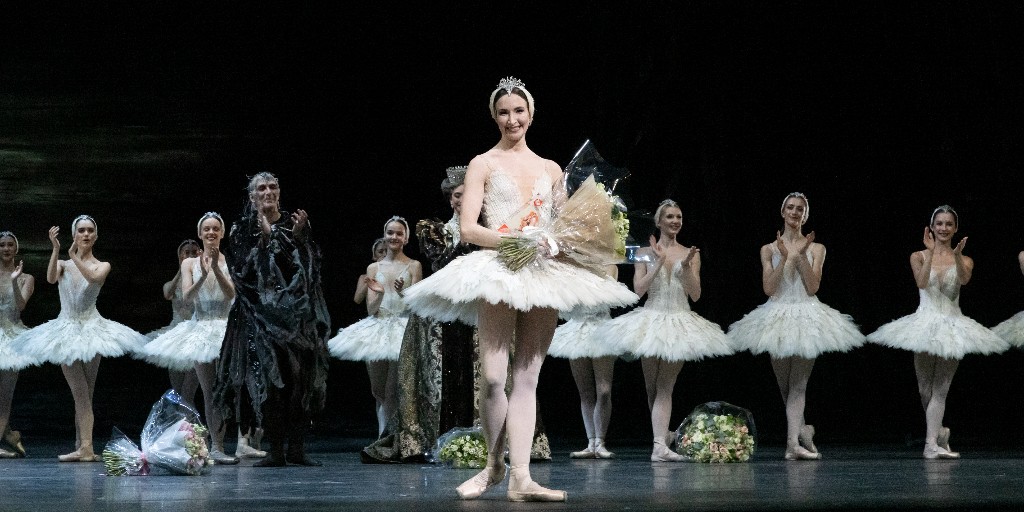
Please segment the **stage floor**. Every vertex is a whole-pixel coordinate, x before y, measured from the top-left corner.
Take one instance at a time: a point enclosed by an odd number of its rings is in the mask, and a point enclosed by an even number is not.
[[[924,461],[917,446],[819,446],[826,458],[815,462],[785,462],[781,446],[761,446],[753,462],[741,464],[650,463],[647,446],[613,446],[617,459],[576,461],[568,458],[569,446],[555,446],[555,460],[532,465],[534,479],[548,486],[568,490],[570,500],[564,504],[514,504],[506,501],[504,484],[475,501],[463,502],[456,499],[453,487],[473,474],[473,470],[455,470],[429,465],[361,465],[356,449],[363,440],[323,440],[312,443],[311,453],[325,463],[323,467],[254,468],[248,460],[237,466],[215,466],[209,476],[106,477],[101,463],[58,463],[54,455],[65,445],[54,440],[27,439],[30,458],[0,461],[0,511],[200,510],[219,512],[239,510],[280,511],[350,510],[357,511],[538,510],[623,510],[646,511],[677,510],[769,510],[1024,509],[1024,452],[1001,453],[990,449],[966,451],[959,461]]]

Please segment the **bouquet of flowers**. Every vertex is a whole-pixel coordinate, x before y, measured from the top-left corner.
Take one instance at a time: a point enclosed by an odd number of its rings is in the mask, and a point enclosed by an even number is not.
[[[756,431],[751,413],[746,409],[724,402],[709,402],[698,406],[683,421],[676,432],[676,451],[694,462],[747,462],[754,453]]]
[[[439,462],[454,468],[462,469],[466,468],[479,469],[486,466],[488,453],[486,443],[480,427],[464,428],[457,427],[450,430],[438,438],[435,449],[431,456],[432,462]]]
[[[626,255],[626,239],[629,227],[624,205],[608,192],[591,177],[586,179],[565,202],[558,216],[547,227],[538,227],[530,215],[536,216],[536,212],[528,212],[520,224],[521,232],[517,235],[503,237],[497,248],[499,260],[510,270],[517,271],[534,262],[541,244],[545,244],[552,257],[560,254],[585,267],[594,268],[623,261]]]
[[[154,405],[141,434],[141,449],[115,426],[111,440],[107,444],[102,455],[107,474],[114,476],[150,474],[151,466],[161,468],[176,474],[195,475],[203,474],[212,463],[206,442],[207,430],[200,422],[198,413],[191,407],[183,403],[176,391],[170,390]]]

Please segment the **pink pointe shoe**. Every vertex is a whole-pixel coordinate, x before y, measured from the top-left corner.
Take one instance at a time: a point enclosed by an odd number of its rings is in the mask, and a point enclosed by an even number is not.
[[[923,457],[928,460],[945,459],[959,459],[961,455],[957,452],[953,452],[937,445],[926,445],[923,453]]]
[[[799,445],[788,447],[783,458],[788,461],[807,460],[821,460],[821,454],[819,453],[812,452]]]
[[[472,500],[479,497],[492,487],[502,482],[506,472],[504,464],[500,464],[500,473],[492,476],[492,469],[488,467],[483,470],[473,477],[459,485],[456,489],[459,498],[465,500]]]
[[[615,457],[615,454],[606,449],[603,439],[597,438],[595,441],[594,454],[597,459],[611,459]]]
[[[945,427],[941,427],[938,434],[936,443],[939,447],[943,448],[947,451],[952,452],[952,449],[950,448],[949,441],[951,433],[949,428]]]
[[[567,499],[567,492],[560,490],[554,490],[543,487],[530,479],[528,472],[528,465],[522,465],[512,466],[509,487],[507,494],[508,500],[514,502],[565,502]],[[523,476],[517,478],[517,474]]]
[[[571,452],[570,454],[570,458],[577,459],[591,459],[596,458],[596,454],[594,449],[596,444],[594,438],[590,438],[588,445],[585,449],[579,451]]]
[[[685,457],[669,449],[665,444],[663,439],[655,438],[651,458],[651,462],[677,462],[686,461]]]
[[[815,429],[813,425],[805,425],[801,427],[798,438],[799,444],[812,453],[819,453],[815,445],[814,446],[813,438],[815,434]]]

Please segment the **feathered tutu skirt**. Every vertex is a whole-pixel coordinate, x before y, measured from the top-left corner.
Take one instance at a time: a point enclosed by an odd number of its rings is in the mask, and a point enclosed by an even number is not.
[[[363,319],[339,331],[336,336],[328,341],[328,347],[331,355],[342,360],[363,361],[380,361],[385,360],[398,361],[402,342],[409,319],[407,315],[393,315],[383,317],[371,316]]]
[[[550,356],[569,359],[594,358],[610,356],[618,356],[622,354],[617,344],[602,343],[594,336],[610,318],[607,310],[603,312],[572,316],[564,323],[556,328],[552,341],[547,353]]]
[[[1022,311],[992,328],[992,331],[1001,338],[1011,345],[1020,348],[1024,348],[1024,311]]]
[[[29,329],[20,322],[13,322],[5,320],[0,320],[0,371],[5,370],[19,370],[32,364],[30,360],[15,350],[12,343],[15,338]]]
[[[544,259],[517,271],[510,271],[498,260],[496,250],[484,249],[458,258],[430,276],[407,289],[404,294],[404,302],[415,314],[443,321],[459,320],[468,325],[477,325],[479,307],[484,302],[492,304],[504,303],[519,311],[528,311],[534,308],[550,308],[562,311],[618,307],[635,303],[639,298],[625,286],[611,278],[599,276],[585,269],[557,259]]]
[[[733,350],[721,327],[690,310],[665,311],[649,307],[641,307],[601,324],[600,332],[596,336],[599,342],[616,346],[618,353],[629,353],[639,357],[653,357],[669,361],[694,361],[709,357],[733,354]]]
[[[1003,352],[1009,348],[1009,343],[991,330],[959,312],[940,312],[926,308],[919,308],[916,312],[885,324],[866,337],[868,341],[894,348],[923,353],[928,353],[947,359],[960,359],[968,353],[990,354]]]
[[[192,369],[196,364],[214,362],[219,356],[227,325],[227,318],[202,320],[189,320],[179,323],[144,346],[139,352],[137,356],[154,365],[172,370],[180,371]]]
[[[90,361],[96,356],[115,357],[136,352],[142,348],[148,340],[145,336],[126,326],[117,322],[103,318],[99,313],[95,311],[88,315],[77,317],[61,316],[24,332],[13,341],[14,349],[29,360],[31,364],[41,364],[47,362],[57,364],[70,364],[76,361]]]
[[[796,356],[812,359],[826,352],[844,352],[863,345],[866,339],[851,317],[826,305],[814,296],[798,301],[786,301],[770,300],[759,306],[739,320],[730,325],[728,335],[736,351],[748,350],[754,354],[767,353],[776,358]]]

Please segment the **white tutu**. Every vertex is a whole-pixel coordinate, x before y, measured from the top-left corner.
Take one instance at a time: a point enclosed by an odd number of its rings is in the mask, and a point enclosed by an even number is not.
[[[794,260],[786,260],[782,279],[776,292],[769,300],[729,326],[728,337],[737,351],[748,350],[754,354],[767,353],[778,358],[795,356],[812,359],[825,352],[844,352],[863,345],[865,338],[852,318],[824,304],[815,295],[808,295]],[[777,268],[781,262],[781,254],[775,244],[771,244],[773,268]],[[809,250],[806,255],[809,264],[813,264],[813,254]]]
[[[1020,348],[1024,348],[1024,311],[1022,311],[992,328],[993,332],[1011,345]]]
[[[551,356],[570,359],[593,358],[612,356],[618,356],[622,354],[616,345],[599,342],[594,335],[611,318],[607,309],[599,312],[590,312],[586,314],[578,314],[571,317],[564,323],[556,328],[551,344],[547,353]]]
[[[515,272],[509,270],[499,261],[495,250],[479,250],[456,259],[427,278],[406,290],[404,299],[407,306],[418,315],[445,321],[459,320],[468,325],[476,325],[479,307],[485,301],[491,304],[504,303],[519,311],[528,311],[534,308],[551,308],[561,311],[570,311],[581,307],[590,309],[626,306],[636,302],[639,298],[622,284],[607,277],[602,277],[584,269],[557,259],[543,260]]]
[[[940,276],[932,269],[927,288],[919,290],[920,304],[916,312],[885,324],[867,336],[867,341],[914,352],[927,353],[949,359],[960,359],[968,353],[986,354],[1003,352],[1009,348],[1009,344],[995,333],[962,314],[958,303],[960,286],[955,266],[951,266]]]
[[[405,315],[397,315],[383,317],[369,316],[339,331],[336,336],[328,341],[328,345],[331,355],[343,360],[364,361],[398,360],[402,341],[409,318]]]
[[[33,364],[30,360],[15,350],[12,345],[13,339],[28,330],[20,321],[13,322],[6,319],[0,318],[0,370],[19,370]]]
[[[651,282],[647,301],[644,306],[605,322],[595,336],[599,343],[615,346],[618,354],[628,353],[640,357],[651,357],[671,361],[693,361],[713,356],[733,354],[731,346],[722,330],[718,325],[703,318],[691,310],[683,282],[686,277],[679,260],[670,267],[663,266]],[[653,264],[648,262],[649,272]]]
[[[226,318],[205,320],[189,320],[180,323],[144,346],[137,355],[150,363],[167,369],[180,371],[192,369],[196,364],[212,362],[219,357],[227,323]]]
[[[728,335],[737,351],[748,350],[755,354],[768,353],[774,357],[797,356],[812,359],[825,352],[844,352],[863,345],[865,338],[849,315],[843,314],[819,301],[815,295],[798,302],[790,302],[771,299],[729,326]]]

